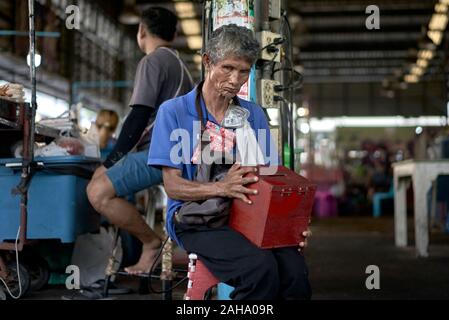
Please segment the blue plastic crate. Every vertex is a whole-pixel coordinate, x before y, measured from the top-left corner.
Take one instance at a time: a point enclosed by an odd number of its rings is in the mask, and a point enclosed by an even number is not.
[[[35,160],[44,164],[43,169],[39,169],[34,175],[31,181],[28,194],[28,206],[27,239],[59,239],[64,243],[74,242],[77,235],[97,230],[99,226],[99,216],[90,205],[86,193],[86,187],[89,181],[86,173],[94,169],[99,164],[99,160],[80,156],[66,156],[62,157],[56,157],[36,158]],[[8,167],[8,165],[21,162],[21,159],[0,159],[0,240],[15,240],[20,220],[20,195],[12,195],[11,190],[19,184],[21,169]]]

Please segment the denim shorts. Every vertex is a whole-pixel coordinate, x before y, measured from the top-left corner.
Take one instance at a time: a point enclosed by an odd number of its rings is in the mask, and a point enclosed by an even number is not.
[[[106,173],[113,186],[117,196],[122,197],[133,194],[154,185],[161,184],[162,182],[162,173],[161,169],[147,165],[148,155],[148,150],[142,151],[133,153],[129,153],[125,156],[113,166],[108,169]]]

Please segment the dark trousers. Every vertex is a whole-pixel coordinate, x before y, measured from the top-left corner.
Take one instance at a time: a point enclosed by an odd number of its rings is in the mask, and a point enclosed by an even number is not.
[[[176,233],[184,248],[190,253],[195,253],[213,275],[223,282],[235,288],[230,297],[236,300],[274,300],[278,299],[289,300],[307,300],[311,298],[311,289],[308,279],[308,270],[303,255],[297,251],[297,247],[293,247],[273,249],[261,249],[252,244],[243,236],[229,227],[210,228],[206,226],[195,226],[176,223],[175,227]]]

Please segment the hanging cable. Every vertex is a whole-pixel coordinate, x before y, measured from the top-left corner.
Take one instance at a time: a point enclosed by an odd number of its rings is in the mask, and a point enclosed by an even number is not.
[[[20,276],[19,262],[18,247],[18,242],[20,231],[20,226],[19,226],[16,237],[15,244],[16,265],[16,270],[18,279],[19,291],[18,295],[16,296],[14,296],[7,284],[5,280],[0,277],[0,280],[4,285],[7,291],[12,298],[17,300],[18,299],[21,297],[22,293],[22,284]]]

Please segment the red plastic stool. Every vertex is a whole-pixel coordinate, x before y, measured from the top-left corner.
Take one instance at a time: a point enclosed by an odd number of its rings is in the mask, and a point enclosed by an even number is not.
[[[193,254],[189,254],[188,277],[189,279],[186,293],[184,299],[187,300],[204,300],[206,292],[211,288],[217,285],[220,281],[214,276],[213,276],[203,263],[198,259],[197,255],[192,253]]]

